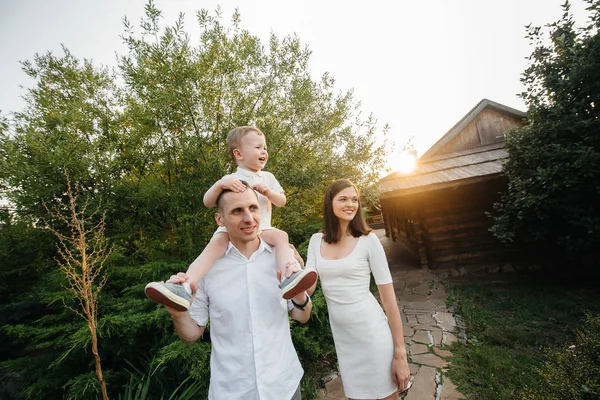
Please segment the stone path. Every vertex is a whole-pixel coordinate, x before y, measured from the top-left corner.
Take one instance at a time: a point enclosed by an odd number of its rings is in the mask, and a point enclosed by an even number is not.
[[[408,400],[449,400],[462,399],[463,397],[449,378],[444,375],[451,353],[444,347],[455,341],[464,338],[464,326],[461,321],[456,319],[446,306],[447,295],[435,275],[430,270],[423,270],[418,267],[418,261],[414,259],[396,243],[385,237],[383,229],[374,231],[379,236],[388,258],[403,322],[405,340],[411,374],[411,387],[399,397]],[[341,378],[335,374],[325,378],[325,388],[320,391],[318,400],[348,400],[344,395]]]

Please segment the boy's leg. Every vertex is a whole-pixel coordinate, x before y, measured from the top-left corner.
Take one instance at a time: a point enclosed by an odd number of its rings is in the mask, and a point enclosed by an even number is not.
[[[215,261],[224,255],[229,241],[228,233],[224,232],[217,232],[199,256],[191,264],[186,273],[187,277],[187,281],[183,283],[172,283],[152,282],[145,286],[145,292],[147,297],[156,302],[173,308],[179,311],[184,311],[189,309],[192,296],[197,282],[205,276],[213,265]]]
[[[290,248],[287,233],[278,229],[272,228],[271,229],[263,230],[260,235],[264,241],[275,248],[276,261],[278,268],[282,273],[282,278],[280,286],[282,290],[282,295],[284,299],[288,300],[303,292],[312,286],[315,282],[317,278],[317,272],[312,268],[301,269],[300,271],[294,273],[286,279],[285,274],[289,262],[297,263],[293,256],[293,250]]]
[[[201,280],[212,267],[216,261],[225,254],[229,241],[229,237],[227,232],[216,232],[213,236],[203,251],[190,265],[186,273],[188,277],[188,282],[194,285]]]

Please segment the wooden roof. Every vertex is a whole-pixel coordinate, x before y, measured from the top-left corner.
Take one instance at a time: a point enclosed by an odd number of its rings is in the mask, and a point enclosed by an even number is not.
[[[484,109],[489,108],[496,109],[502,113],[514,116],[522,119],[526,118],[527,114],[523,112],[487,99],[483,99],[460,120],[443,136],[422,155],[420,159],[425,159],[434,155],[453,139],[463,131]]]
[[[500,175],[502,171],[502,161],[507,155],[504,145],[500,143],[445,154],[431,158],[419,163],[415,171],[407,176],[397,172],[388,175],[379,182],[380,198],[392,197],[439,189],[452,186],[457,186],[476,182],[482,177],[489,178],[493,175]]]
[[[508,117],[511,121],[504,121],[503,125],[513,126],[526,117],[525,113],[486,99],[483,99],[464,117],[455,125],[419,159],[415,171],[409,174],[403,174],[399,172],[392,173],[380,180],[378,186],[382,199],[474,183],[480,181],[501,176],[503,159],[508,156],[504,146],[503,136],[494,143],[482,144],[478,130],[486,128],[482,125],[482,118],[502,116]]]

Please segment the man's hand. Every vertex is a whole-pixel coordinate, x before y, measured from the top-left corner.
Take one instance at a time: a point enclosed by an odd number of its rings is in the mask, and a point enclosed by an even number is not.
[[[168,283],[182,284],[188,281],[189,277],[184,272],[180,272],[175,275],[171,275],[169,279],[165,282]],[[189,311],[178,311],[172,308],[165,305],[165,307],[174,319],[182,316]],[[197,284],[191,281],[190,286],[192,293],[192,297],[190,300],[190,304],[191,304],[196,293],[197,288]]]
[[[289,278],[294,272],[299,272],[301,269],[295,261],[289,261],[286,266],[285,274],[285,278]],[[281,282],[282,278],[282,272],[279,270],[276,271],[277,275],[277,279]]]
[[[245,191],[246,190],[246,186],[239,179],[235,178],[226,178],[220,180],[220,188],[223,190],[231,190],[231,191],[240,193]]]

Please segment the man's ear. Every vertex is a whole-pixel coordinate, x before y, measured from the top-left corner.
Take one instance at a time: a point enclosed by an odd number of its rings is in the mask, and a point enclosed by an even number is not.
[[[236,149],[233,150],[233,155],[236,160],[242,160],[243,158],[243,156],[240,150],[236,148]]]
[[[215,212],[214,216],[215,218],[215,220],[219,226],[224,226],[223,216],[219,212]]]

